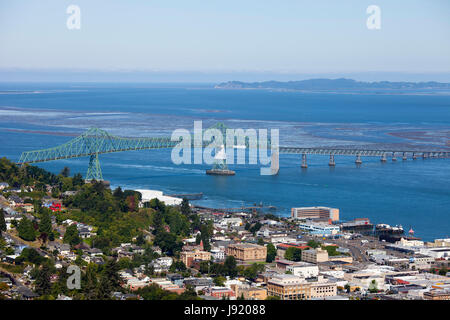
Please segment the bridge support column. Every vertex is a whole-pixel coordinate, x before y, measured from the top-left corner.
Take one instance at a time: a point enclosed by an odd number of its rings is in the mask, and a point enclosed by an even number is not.
[[[303,154],[302,155],[302,161],[301,168],[306,168],[308,167],[307,162],[307,158],[305,153]]]
[[[412,159],[414,160],[418,159],[417,158],[416,154],[414,153],[413,152]]]
[[[385,152],[382,156],[380,161],[382,162],[386,162],[387,161],[386,157],[386,153]]]
[[[422,156],[423,159],[426,159],[427,158],[427,154],[425,153],[423,153]]]
[[[98,155],[98,153],[94,153],[96,154],[90,156],[89,166],[87,172],[86,176],[86,180],[92,180],[103,181],[103,179],[99,160]]]
[[[392,155],[392,161],[397,161],[397,160],[395,152],[393,152]]]
[[[358,165],[362,164],[361,155],[359,154],[357,154],[356,158],[355,163]]]
[[[329,166],[334,167],[335,165],[334,155],[330,154]]]
[[[402,159],[405,161],[406,159],[407,161],[407,156],[405,152],[404,151]]]

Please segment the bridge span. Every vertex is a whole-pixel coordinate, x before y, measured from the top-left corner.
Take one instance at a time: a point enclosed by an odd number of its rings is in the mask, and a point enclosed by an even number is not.
[[[349,156],[356,156],[355,163],[358,164],[362,164],[361,156],[368,157],[380,157],[380,161],[386,162],[389,157],[392,161],[396,161],[399,156],[403,160],[407,160],[410,156],[414,161],[419,157],[426,159],[427,158],[450,158],[450,150],[428,150],[396,149],[398,150],[390,149],[379,149],[335,148],[311,148],[293,147],[279,146],[279,152],[285,154],[302,154],[302,161],[301,168],[307,168],[307,155],[330,155],[329,166],[335,166],[334,156],[338,155]]]
[[[86,177],[87,180],[103,180],[99,159],[99,154],[137,150],[142,150],[166,148],[174,148],[180,141],[174,141],[169,137],[129,138],[120,137],[112,135],[105,131],[97,128],[92,128],[79,136],[61,145],[50,148],[23,152],[17,164],[21,165],[65,159],[84,157],[89,157],[90,159]],[[280,146],[278,152],[282,154],[302,154],[301,168],[307,168],[307,155],[330,155],[329,166],[335,166],[334,157],[338,155],[351,156],[356,156],[355,161],[357,165],[362,163],[361,157],[374,156],[379,156],[384,163],[389,158],[396,162],[398,155],[405,161],[409,157],[416,160],[418,157],[427,158],[450,158],[450,149],[444,150],[424,150],[382,149],[328,148],[321,147],[315,148],[311,148]],[[227,127],[222,123],[218,123],[210,128],[217,129],[222,132],[223,143],[225,146]],[[213,168],[217,168],[227,171],[226,157],[218,159]],[[278,172],[278,157],[276,157],[276,164],[272,160],[271,167],[273,173]],[[248,139],[246,138],[244,148],[253,148]],[[200,147],[207,146],[210,142],[204,142]],[[193,142],[192,147],[199,147]],[[276,153],[272,153],[273,160]]]

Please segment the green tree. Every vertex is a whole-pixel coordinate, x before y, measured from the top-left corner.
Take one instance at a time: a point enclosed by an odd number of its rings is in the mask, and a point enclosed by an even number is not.
[[[181,272],[186,271],[187,268],[183,261],[180,260],[173,262],[169,269],[170,272]]]
[[[319,247],[320,246],[320,242],[318,242],[314,240],[309,240],[307,244],[309,247],[314,248],[314,249]]]
[[[39,265],[43,264],[46,260],[46,258],[45,258],[38,253],[34,248],[29,248],[25,247],[22,251],[19,257],[16,258],[15,261],[16,264],[20,264],[23,262],[30,262],[33,264]]]
[[[79,173],[77,173],[73,176],[72,181],[73,186],[83,186],[84,184],[84,180],[81,174]]]
[[[183,198],[181,205],[181,213],[184,215],[189,215],[191,212],[191,207],[190,209],[189,201],[185,198]]]
[[[224,270],[227,275],[231,277],[236,277],[238,273],[237,264],[236,260],[234,256],[227,256],[227,259],[226,257],[223,267],[224,265]]]
[[[199,245],[202,239],[201,234],[202,233],[198,233],[196,236],[196,245]]]
[[[50,281],[51,273],[50,269],[47,264],[43,264],[41,268],[37,274],[35,281],[35,292],[41,295],[46,295],[50,293],[51,289],[51,283]]]
[[[68,177],[70,176],[70,168],[66,166],[66,167],[63,168],[61,172],[61,174],[62,176],[67,178]]]
[[[19,223],[18,227],[19,237],[27,241],[34,241],[36,238],[36,234],[32,221],[31,221],[24,216],[22,216],[22,218]]]
[[[6,229],[5,213],[3,209],[1,207],[0,210],[0,232],[2,231],[6,231],[7,227]]]
[[[269,263],[274,261],[276,257],[277,251],[276,247],[271,243],[270,242],[267,246],[267,251],[266,262],[270,262]]]
[[[300,261],[301,259],[301,249],[294,247],[289,247],[286,251],[284,256],[287,260],[296,261]]]
[[[77,227],[74,223],[66,228],[66,231],[63,238],[63,242],[66,243],[67,243],[73,246],[78,244],[82,241],[81,240],[78,233]]]
[[[259,231],[262,226],[263,225],[259,222],[257,222],[252,226],[250,227],[248,231],[253,233],[254,236],[258,230]]]
[[[439,270],[439,275],[444,276],[447,274],[448,270],[445,266],[443,267]]]
[[[39,225],[39,231],[48,235],[52,232],[52,225],[51,218],[49,212],[45,207],[44,209],[42,212],[42,213]]]
[[[218,276],[214,278],[213,281],[216,286],[220,286],[221,287],[225,286],[225,284],[226,278],[222,276]]]
[[[174,234],[163,231],[157,233],[154,240],[154,244],[160,247],[162,251],[169,255],[174,255],[175,253],[180,251],[183,245],[183,243],[182,242],[177,240],[176,236]]]

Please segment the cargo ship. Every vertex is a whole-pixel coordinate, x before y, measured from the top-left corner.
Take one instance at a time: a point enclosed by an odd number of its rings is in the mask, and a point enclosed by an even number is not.
[[[404,234],[404,230],[402,226],[401,225],[391,226],[387,224],[377,224],[375,227],[375,234],[376,236],[393,235],[400,235]]]
[[[368,218],[358,218],[348,222],[343,222],[341,225],[341,230],[345,232],[357,233],[363,235],[370,235],[372,234],[374,229],[374,225],[372,224]]]
[[[235,175],[235,171],[226,169],[209,169],[211,170],[206,170],[206,174],[209,175],[229,176],[231,176]]]

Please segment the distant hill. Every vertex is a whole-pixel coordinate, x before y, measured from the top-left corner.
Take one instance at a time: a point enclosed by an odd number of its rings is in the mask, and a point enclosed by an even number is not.
[[[248,83],[250,82],[230,81],[216,85],[215,88],[230,89],[268,89],[291,90],[350,90],[373,89],[385,89],[390,90],[407,89],[450,89],[450,83],[430,82],[391,82],[387,81],[373,82],[362,82],[351,79],[340,78],[342,79],[312,79],[308,80],[283,82],[275,81],[256,82]]]

